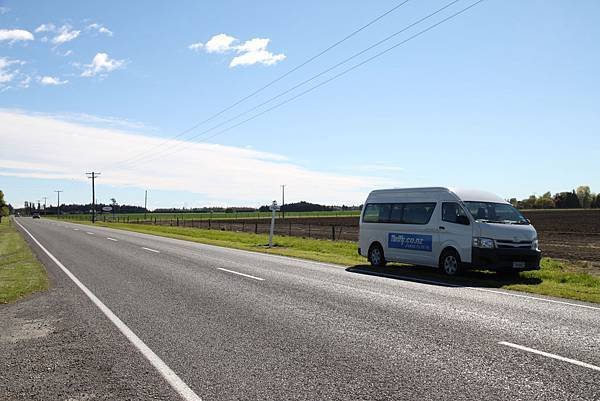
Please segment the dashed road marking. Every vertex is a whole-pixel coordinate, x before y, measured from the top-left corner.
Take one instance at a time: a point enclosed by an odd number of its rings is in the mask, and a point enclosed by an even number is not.
[[[265,279],[254,276],[238,272],[230,270],[223,268],[218,268],[218,270],[219,270],[242,276],[254,279],[260,281],[265,281],[263,280]]]
[[[160,251],[153,249],[145,247],[142,247],[142,249],[152,252],[156,253],[160,253]]]

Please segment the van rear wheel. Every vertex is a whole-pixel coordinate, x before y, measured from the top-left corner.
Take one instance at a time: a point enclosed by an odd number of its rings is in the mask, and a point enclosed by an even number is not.
[[[455,250],[451,249],[446,249],[442,254],[439,261],[439,267],[446,275],[451,276],[457,275],[461,269],[461,262],[459,254]]]
[[[386,265],[386,261],[384,255],[384,253],[382,247],[378,244],[373,244],[370,248],[368,254],[368,259],[372,266],[375,267],[383,267]]]

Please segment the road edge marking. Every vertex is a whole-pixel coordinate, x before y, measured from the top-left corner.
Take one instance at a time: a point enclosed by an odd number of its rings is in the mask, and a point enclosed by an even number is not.
[[[111,241],[118,242],[118,240],[110,237],[106,237],[106,239]]]
[[[219,270],[238,275],[254,279],[260,281],[264,281],[264,279],[258,277],[243,273],[219,267],[220,268],[216,268]]]
[[[72,273],[52,254],[21,224],[15,220],[15,221],[31,238],[50,259],[66,274],[118,329],[138,350],[185,401],[202,401],[200,397],[157,355],[115,314],[98,298]]]
[[[523,351],[539,355],[569,363],[590,369],[600,371],[600,367],[587,363],[573,359],[550,353],[538,350],[524,346],[504,341],[500,341],[498,344],[502,345]]]

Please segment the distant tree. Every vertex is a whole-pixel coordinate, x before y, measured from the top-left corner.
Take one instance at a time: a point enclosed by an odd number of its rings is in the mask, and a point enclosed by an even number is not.
[[[576,193],[574,189],[572,192],[568,193],[567,200],[566,205],[567,203],[567,208],[582,208],[579,198]]]
[[[548,191],[540,197],[536,199],[535,203],[535,207],[538,208],[545,209],[550,208],[554,208],[555,204],[553,199],[551,193]]]
[[[534,195],[530,195],[528,199],[524,199],[518,203],[518,207],[521,209],[532,209],[536,208],[537,201],[537,197]]]
[[[597,194],[591,206],[593,208],[600,208],[600,193],[598,194]]]
[[[4,199],[4,194],[2,190],[0,190],[0,224],[2,221],[2,217],[10,215],[9,214],[9,209]]]
[[[515,207],[519,206],[518,205],[518,201],[517,198],[511,198],[509,201],[509,203]]]
[[[577,196],[579,200],[581,207],[585,208],[589,208],[591,205],[591,201],[593,200],[591,192],[589,186],[579,186],[576,191]]]

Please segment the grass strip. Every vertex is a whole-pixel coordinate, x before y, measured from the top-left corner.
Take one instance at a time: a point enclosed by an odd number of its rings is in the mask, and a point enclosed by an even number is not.
[[[600,277],[584,271],[581,266],[566,261],[544,258],[539,271],[523,272],[513,277],[504,277],[493,272],[482,270],[468,271],[457,277],[448,277],[440,273],[436,269],[397,264],[392,264],[380,271],[405,278],[433,280],[454,285],[499,288],[572,299],[591,302],[600,303]],[[100,226],[114,228],[232,248],[287,256],[348,266],[348,272],[364,271],[379,272],[366,265],[366,259],[357,254],[357,244],[353,242],[310,239],[298,237],[274,236],[275,247],[270,249],[266,247],[269,235],[193,228],[137,224],[109,223],[95,223]]]
[[[47,275],[43,267],[33,254],[28,245],[14,227],[12,222],[6,218],[0,224],[0,304],[2,304],[14,301],[28,294],[38,291],[42,291],[48,288],[48,280]]]

